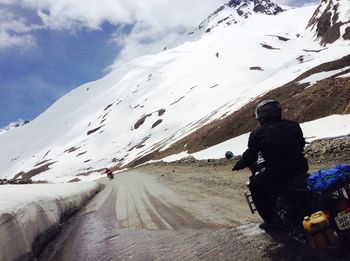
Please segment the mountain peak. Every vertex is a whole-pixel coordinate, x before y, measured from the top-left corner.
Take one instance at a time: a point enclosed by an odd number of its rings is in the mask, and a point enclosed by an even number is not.
[[[274,3],[269,0],[230,0],[225,4],[221,6],[205,20],[199,25],[199,29],[207,26],[207,31],[205,32],[210,32],[214,28],[223,23],[227,25],[235,24],[244,19],[246,19],[250,16],[255,13],[270,15],[275,15],[283,11],[281,7]]]
[[[321,45],[325,46],[327,44],[333,43],[339,39],[350,40],[350,2],[347,0],[322,0],[320,4],[314,13],[308,24],[308,26],[315,35],[315,37],[319,40]]]
[[[231,0],[226,4],[225,5],[231,8],[235,8],[240,15],[244,15],[246,17],[250,15],[252,11],[256,13],[261,13],[269,15],[275,15],[283,11],[283,9],[276,4],[272,2],[269,0]],[[252,10],[249,10],[249,7],[253,7]]]

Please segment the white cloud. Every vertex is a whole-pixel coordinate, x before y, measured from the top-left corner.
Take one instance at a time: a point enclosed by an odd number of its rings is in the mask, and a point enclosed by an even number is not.
[[[7,23],[0,26],[2,34],[7,35],[14,42],[17,40],[29,41],[30,37],[29,33],[34,30],[46,28],[50,30],[67,30],[74,31],[83,29],[92,30],[99,30],[101,25],[106,22],[117,26],[126,25],[132,26],[132,30],[126,36],[124,31],[116,31],[112,40],[118,43],[119,47],[125,47],[118,57],[119,61],[124,61],[139,55],[151,53],[155,51],[160,51],[164,46],[178,38],[185,28],[197,25],[220,6],[229,0],[117,0],[30,0],[0,0],[0,5],[12,7],[18,7],[35,12],[42,22],[38,25],[28,25],[24,19],[13,19],[10,25],[11,19],[6,19]],[[278,3],[286,4],[301,1],[303,2],[312,0],[277,0]],[[15,31],[18,35],[12,35]]]
[[[104,22],[108,22],[116,25],[121,23],[130,24],[138,22],[158,27],[169,26],[173,26],[177,24],[190,24],[194,22],[199,22],[203,17],[223,3],[223,0],[218,0],[214,1],[210,0],[178,0],[176,1],[164,0],[77,0],[73,1],[69,0],[58,0],[54,1],[50,0],[0,0],[0,4],[7,5],[15,5],[35,10],[43,21],[46,26],[57,29],[63,29],[78,25],[95,29]]]
[[[19,17],[10,11],[6,9],[2,9],[0,12],[0,49],[5,49],[10,47],[19,46],[23,46],[27,47],[31,46],[35,44],[35,38],[29,33],[32,31],[37,29],[37,26],[27,25],[25,18]]]
[[[222,0],[179,0],[175,1],[167,0],[76,0],[7,0],[0,0],[0,4],[11,7],[18,7],[31,10],[35,12],[41,20],[41,24],[35,27],[27,25],[23,19],[17,24],[15,20],[13,22],[19,33],[29,32],[36,29],[71,30],[73,31],[83,29],[98,30],[103,23],[107,22],[114,25],[133,25],[132,30],[127,38],[119,35],[115,39],[121,46],[130,45],[121,53],[124,58],[137,55],[137,51],[140,47],[142,51],[156,49],[159,47],[151,47],[152,42],[159,46],[177,37],[178,33],[182,28],[198,24],[208,15],[226,1]],[[5,27],[1,26],[2,31],[9,34],[10,26]],[[146,50],[140,46],[147,46]]]
[[[0,29],[0,49],[3,49],[11,47],[18,46],[22,47],[24,46],[28,47],[34,45],[35,43],[35,39],[30,35],[21,35],[21,36],[9,34],[9,33]]]

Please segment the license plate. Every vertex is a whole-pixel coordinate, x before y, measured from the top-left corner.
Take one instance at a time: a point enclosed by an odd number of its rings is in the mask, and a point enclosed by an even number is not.
[[[338,214],[336,218],[335,216],[335,220],[337,225],[340,230],[345,230],[349,228],[350,228],[350,212],[341,212],[339,213]]]

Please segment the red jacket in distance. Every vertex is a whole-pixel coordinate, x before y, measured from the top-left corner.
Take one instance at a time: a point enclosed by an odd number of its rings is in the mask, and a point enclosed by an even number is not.
[[[106,168],[105,171],[106,174],[109,175],[113,175],[113,171],[109,168]]]

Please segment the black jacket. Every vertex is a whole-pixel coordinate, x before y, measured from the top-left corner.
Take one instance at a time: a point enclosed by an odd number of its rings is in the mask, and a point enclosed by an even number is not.
[[[252,132],[251,132],[248,143],[248,149],[243,154],[241,160],[235,164],[234,169],[239,170],[250,166],[258,160],[259,151],[266,162],[266,171],[280,181],[284,181],[307,172],[308,168],[307,160],[304,156],[303,151],[305,144],[305,140],[300,126],[297,122],[288,120],[282,120],[264,124],[260,127]]]

